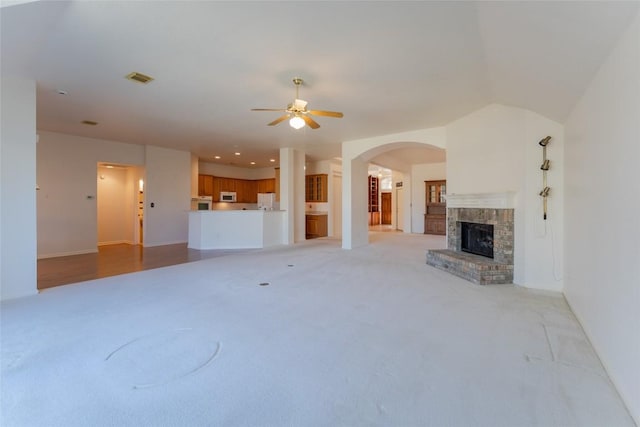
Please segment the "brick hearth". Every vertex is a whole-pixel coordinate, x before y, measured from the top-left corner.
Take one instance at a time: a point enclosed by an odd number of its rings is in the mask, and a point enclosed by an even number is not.
[[[493,194],[487,203],[486,196],[478,195],[470,199],[468,195],[461,201],[454,201],[451,207],[447,209],[447,250],[428,250],[426,260],[427,264],[448,272],[477,284],[504,284],[513,282],[514,208],[496,208],[492,206],[509,206],[508,197],[497,197]],[[461,251],[461,222],[466,222],[482,224],[492,224],[494,228],[494,259]],[[489,207],[465,207],[466,205],[477,206],[483,203],[483,199]]]

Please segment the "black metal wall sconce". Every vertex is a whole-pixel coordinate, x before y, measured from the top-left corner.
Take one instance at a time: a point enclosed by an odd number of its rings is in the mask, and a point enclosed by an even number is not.
[[[543,147],[543,161],[540,167],[542,171],[543,175],[543,188],[539,194],[543,199],[543,219],[546,220],[547,218],[547,199],[549,196],[550,188],[547,184],[547,172],[550,167],[550,161],[547,157],[547,153],[546,148],[550,141],[552,136],[548,136],[539,141],[539,145]]]

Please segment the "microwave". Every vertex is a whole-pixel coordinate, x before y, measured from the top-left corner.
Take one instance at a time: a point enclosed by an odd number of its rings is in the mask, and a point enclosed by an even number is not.
[[[236,192],[220,192],[220,201],[223,202],[236,202],[236,197],[237,199]]]

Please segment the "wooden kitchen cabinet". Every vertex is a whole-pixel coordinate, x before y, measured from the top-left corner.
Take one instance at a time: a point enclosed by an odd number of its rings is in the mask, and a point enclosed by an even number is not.
[[[214,176],[201,174],[198,177],[198,192],[199,196],[213,196],[214,192],[213,183]]]
[[[213,194],[212,198],[213,202],[219,202],[220,200],[221,184],[220,178],[214,176],[213,179]]]
[[[306,175],[305,192],[305,198],[306,202],[328,202],[328,174],[314,174],[312,175]]]
[[[269,179],[261,179],[256,181],[257,185],[257,193],[275,193],[275,181],[274,177]]]
[[[306,214],[306,239],[311,239],[321,237],[326,237],[328,234],[328,219],[326,214]]]
[[[256,181],[252,180],[245,180],[237,179],[236,184],[237,202],[242,203],[257,203],[257,193],[258,185]]]
[[[237,203],[257,203],[257,195],[259,192],[264,193],[271,193],[276,191],[275,179],[250,180],[222,177],[200,174],[198,177],[198,194],[201,196],[212,196],[213,202],[220,202],[220,192],[236,192]]]
[[[225,192],[233,192],[237,191],[236,183],[237,179],[231,178],[219,177],[220,185],[220,191]]]
[[[446,180],[440,180],[436,181],[425,181],[425,199],[424,234],[446,235]]]

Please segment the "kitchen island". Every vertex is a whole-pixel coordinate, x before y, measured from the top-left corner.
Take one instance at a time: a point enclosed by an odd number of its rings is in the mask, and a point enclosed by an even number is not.
[[[285,211],[265,210],[205,210],[189,212],[188,248],[201,250],[214,249],[234,249],[261,248],[284,244],[283,230],[284,226]]]

